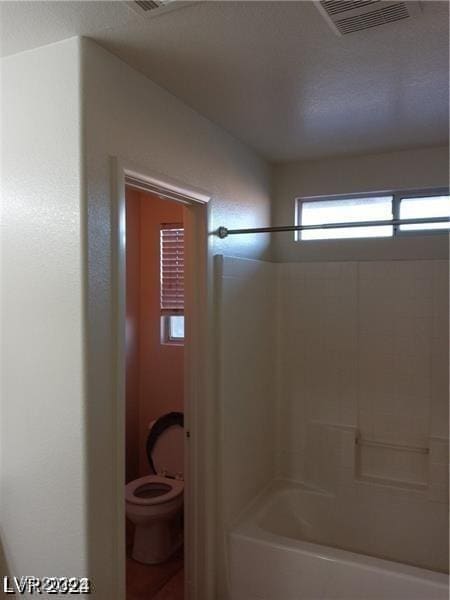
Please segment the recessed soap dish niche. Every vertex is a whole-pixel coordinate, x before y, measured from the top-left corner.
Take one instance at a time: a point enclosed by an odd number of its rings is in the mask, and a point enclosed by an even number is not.
[[[358,435],[355,440],[356,446],[356,478],[362,480],[408,488],[423,489],[427,488],[429,484],[429,448],[403,445],[365,439]]]

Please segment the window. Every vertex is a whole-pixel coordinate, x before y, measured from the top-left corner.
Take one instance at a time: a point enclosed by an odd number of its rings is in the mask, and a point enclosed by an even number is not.
[[[392,196],[381,196],[370,198],[359,198],[315,201],[306,201],[301,204],[301,225],[309,225],[388,220],[392,219]],[[388,237],[392,235],[393,225],[382,226],[327,229],[317,229],[301,231],[301,240],[318,239],[368,237]]]
[[[161,339],[163,343],[183,343],[184,339],[184,230],[182,224],[162,224],[160,235],[160,291],[161,327]]]
[[[397,193],[375,195],[302,199],[297,200],[297,214],[296,225],[307,226],[311,225],[346,224],[364,222],[378,222],[369,226],[337,227],[327,227],[301,230],[296,236],[296,240],[338,239],[349,238],[388,237],[401,235],[406,232],[422,232],[428,230],[440,230],[441,233],[450,228],[450,222],[433,222],[433,218],[450,218],[450,195],[441,191],[425,193]],[[430,222],[418,223],[392,223],[393,220],[426,219]]]
[[[400,203],[400,219],[436,217],[450,217],[450,195],[439,195],[430,197],[422,196],[401,198]],[[404,224],[400,225],[400,230],[407,231],[411,231],[437,229],[450,229],[450,223],[423,223],[421,224]]]

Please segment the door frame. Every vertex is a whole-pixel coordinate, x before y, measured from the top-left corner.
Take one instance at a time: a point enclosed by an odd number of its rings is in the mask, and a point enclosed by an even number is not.
[[[207,402],[212,367],[208,352],[210,303],[208,286],[210,230],[210,194],[173,178],[113,157],[112,162],[112,260],[114,367],[115,379],[114,417],[116,445],[112,453],[116,476],[116,551],[118,582],[118,599],[126,598],[125,579],[125,501],[124,496],[125,476],[125,367],[126,281],[126,236],[125,189],[131,179],[134,187],[184,204],[185,250],[185,312],[186,318],[184,357],[184,402],[185,442],[184,541],[185,600],[206,600],[214,595],[215,580],[214,573],[215,554],[214,547],[214,528],[215,514],[215,481],[212,476],[211,461],[214,454],[214,428]]]

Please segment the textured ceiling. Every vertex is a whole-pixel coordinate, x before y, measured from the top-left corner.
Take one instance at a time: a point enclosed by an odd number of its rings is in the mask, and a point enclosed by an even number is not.
[[[0,0],[0,56],[9,55],[65,39],[77,35],[87,35],[105,28],[117,26],[133,19],[139,19],[138,15],[124,2],[116,1],[89,0],[79,1],[54,1],[26,0],[12,1]]]
[[[84,32],[138,70],[269,159],[276,161],[373,152],[442,144],[448,141],[448,96],[449,60],[448,3],[428,0],[422,3],[423,11],[419,19],[402,21],[346,37],[336,37],[310,1],[279,1],[203,2],[153,18],[130,16],[128,7],[120,2],[86,3],[111,5],[107,23],[94,32],[91,20],[89,32]],[[85,4],[48,2],[39,4]]]

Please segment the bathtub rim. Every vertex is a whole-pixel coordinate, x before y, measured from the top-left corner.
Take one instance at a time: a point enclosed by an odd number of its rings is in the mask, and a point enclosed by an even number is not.
[[[344,565],[353,566],[369,570],[388,573],[395,577],[404,577],[428,582],[449,591],[449,574],[365,554],[361,554],[344,549],[276,534],[264,529],[258,522],[258,517],[274,494],[290,489],[306,491],[327,497],[334,497],[331,493],[305,484],[284,479],[276,479],[266,486],[250,504],[244,509],[229,533],[229,538],[239,538],[282,549],[286,549],[304,555],[313,556],[318,559],[333,562],[338,562]]]

